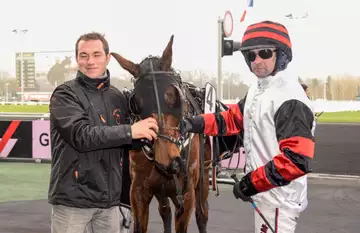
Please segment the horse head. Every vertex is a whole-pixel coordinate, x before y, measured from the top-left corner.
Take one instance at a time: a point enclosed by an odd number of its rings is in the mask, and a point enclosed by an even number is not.
[[[150,116],[155,118],[158,122],[160,131],[158,139],[153,144],[152,152],[156,162],[166,168],[176,159],[180,157],[181,143],[185,140],[180,133],[180,128],[181,118],[188,114],[188,105],[182,89],[182,83],[180,75],[172,69],[172,53],[173,37],[172,35],[161,57],[148,56],[138,64],[126,59],[117,53],[110,53],[123,68],[133,75],[134,83],[134,89],[130,100],[132,108],[132,112],[144,119]]]

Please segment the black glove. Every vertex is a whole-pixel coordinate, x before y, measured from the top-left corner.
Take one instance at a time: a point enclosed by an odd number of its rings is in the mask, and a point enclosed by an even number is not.
[[[251,198],[245,195],[242,190],[243,187],[242,186],[241,181],[237,182],[236,182],[233,187],[233,194],[237,200],[238,199],[240,198],[245,202],[249,202]]]
[[[236,199],[240,198],[245,202],[249,202],[252,196],[258,193],[251,181],[251,172],[250,172],[241,179],[241,181],[235,183],[233,187],[233,195],[234,195]]]
[[[188,117],[183,119],[181,123],[181,134],[184,134],[189,132],[196,133],[203,133],[204,125],[204,119],[202,116],[198,115],[199,116],[191,117],[192,118]]]
[[[182,122],[181,133],[182,134],[184,134],[188,132],[192,132],[191,131],[193,127],[193,125],[190,118],[184,118]]]

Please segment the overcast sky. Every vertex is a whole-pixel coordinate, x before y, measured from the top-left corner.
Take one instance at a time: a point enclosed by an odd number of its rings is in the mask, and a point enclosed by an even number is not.
[[[216,75],[217,69],[217,18],[223,16],[226,10],[230,10],[234,18],[234,31],[231,39],[240,41],[243,32],[247,25],[256,21],[268,19],[279,21],[287,26],[290,34],[294,49],[294,59],[289,67],[298,75],[304,77],[325,77],[331,74],[345,74],[360,75],[357,67],[360,53],[358,25],[354,23],[360,21],[359,7],[357,1],[351,0],[318,0],[314,1],[306,0],[254,0],[254,7],[250,9],[244,22],[240,24],[240,17],[247,4],[247,0],[225,0],[219,1],[191,0],[140,0],[123,1],[119,0],[63,0],[59,1],[47,0],[4,0],[1,7],[0,22],[1,37],[0,70],[7,70],[13,74],[15,70],[15,52],[22,48],[27,51],[38,52],[36,51],[74,50],[74,44],[80,34],[91,31],[97,31],[104,33],[110,44],[110,50],[117,52],[129,59],[139,62],[148,55],[161,55],[171,35],[175,34],[173,50],[173,66],[180,70],[190,70],[199,69]],[[233,57],[223,57],[223,71],[239,72],[245,78],[251,77],[241,54],[237,53]],[[113,74],[119,74],[124,72],[113,59],[108,67]],[[300,17],[307,12],[308,18],[293,20],[289,20],[284,16],[290,13]],[[30,31],[23,37],[13,34],[12,29],[25,29]],[[36,65],[40,67],[48,66],[44,59],[44,54]],[[48,60],[56,60],[56,56],[48,56]]]

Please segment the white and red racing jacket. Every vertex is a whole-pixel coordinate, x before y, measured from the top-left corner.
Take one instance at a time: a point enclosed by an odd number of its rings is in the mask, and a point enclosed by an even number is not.
[[[225,112],[213,114],[203,114],[203,130],[206,135],[228,135],[237,134],[244,130],[244,145],[246,156],[245,172],[248,176],[252,185],[256,190],[253,197],[254,201],[299,212],[305,209],[307,205],[307,173],[311,172],[311,166],[314,154],[314,137],[312,132],[314,116],[310,102],[296,78],[287,76],[285,70],[275,76],[259,79],[255,85],[251,85],[245,98]]]

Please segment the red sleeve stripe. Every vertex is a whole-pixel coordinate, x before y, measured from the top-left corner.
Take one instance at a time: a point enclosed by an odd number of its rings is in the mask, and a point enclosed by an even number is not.
[[[252,181],[256,189],[266,191],[274,187],[287,185],[289,183],[293,180],[302,176],[307,173],[311,171],[311,158],[297,154],[287,149],[284,152],[276,156],[269,162],[265,165],[253,171],[252,177],[253,177]]]
[[[216,136],[218,133],[218,126],[217,126],[215,114],[202,114],[202,115],[204,119],[204,134],[212,136]]]
[[[263,167],[259,167],[259,168],[252,172],[251,177],[251,181],[255,188],[258,192],[262,192],[267,191],[275,187],[270,181],[267,177],[266,174],[265,170],[265,166],[261,166]]]
[[[294,153],[309,157],[309,158],[313,158],[314,156],[314,148],[315,146],[314,141],[308,138],[303,137],[299,136],[294,136],[296,137],[292,137],[281,140],[279,143],[280,150],[283,151],[285,147],[286,148],[288,148]]]
[[[273,160],[274,162],[275,167],[277,171],[285,180],[290,181],[291,181],[305,174],[304,171],[303,171],[296,166],[290,159],[283,154],[278,154],[280,155],[275,156]]]
[[[221,111],[221,116],[222,116],[225,122],[226,128],[225,132],[226,132],[225,136],[229,135],[233,135],[239,133],[243,128],[243,116],[241,112],[239,104],[234,104],[236,105],[232,105],[228,111],[222,112]]]
[[[239,104],[236,104],[226,111],[214,114],[202,114],[205,123],[204,126],[204,134],[211,135],[211,136],[220,135],[233,135],[239,133],[240,131],[243,127],[243,118],[242,114],[240,110]]]

